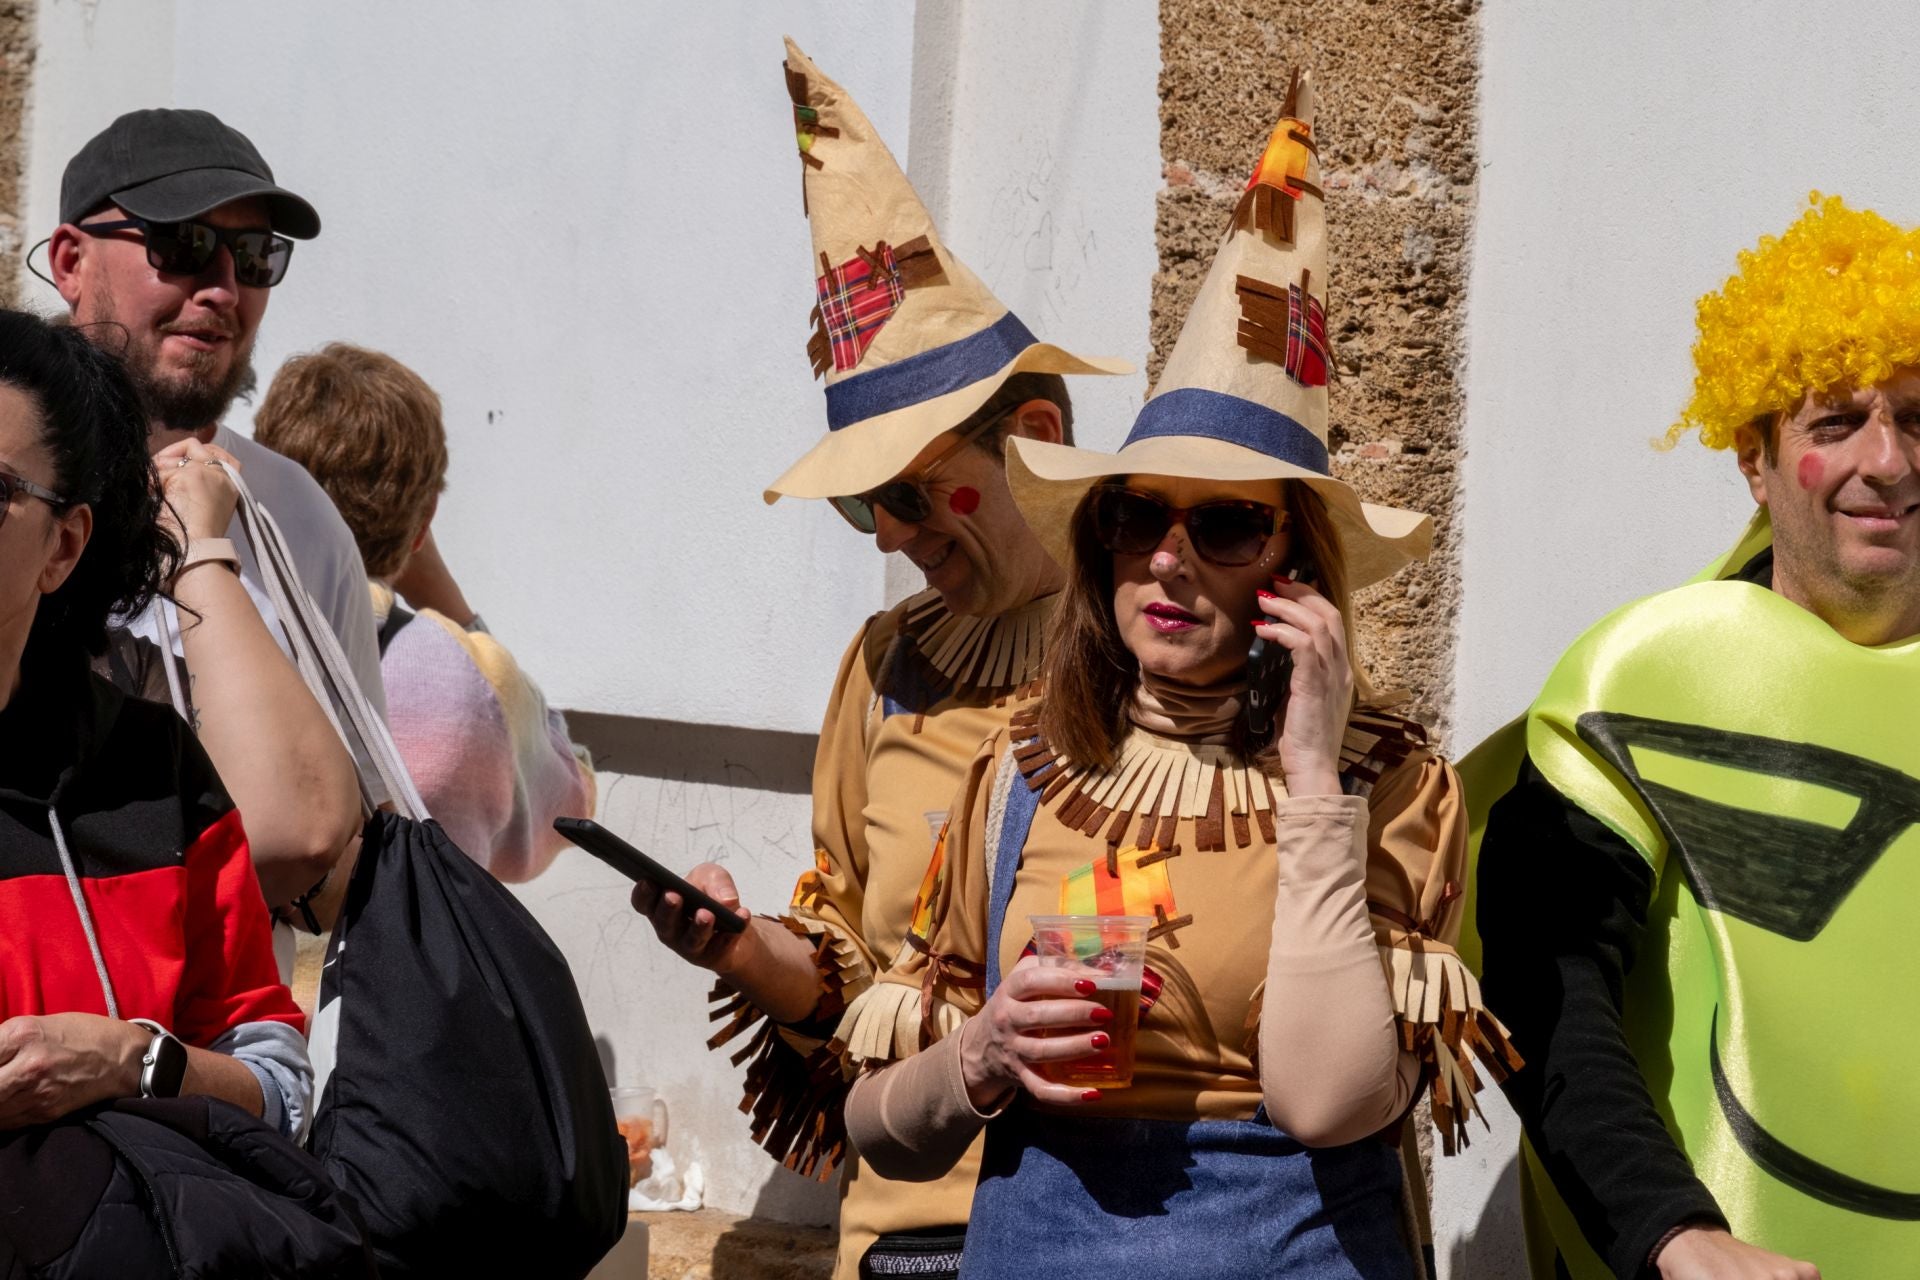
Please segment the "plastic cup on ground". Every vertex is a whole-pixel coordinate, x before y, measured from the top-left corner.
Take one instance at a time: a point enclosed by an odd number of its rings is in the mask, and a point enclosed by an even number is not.
[[[668,1118],[666,1106],[653,1089],[644,1087],[618,1087],[610,1090],[618,1128],[627,1145],[629,1169],[629,1187],[635,1186],[653,1175],[653,1152],[666,1144],[668,1133]]]

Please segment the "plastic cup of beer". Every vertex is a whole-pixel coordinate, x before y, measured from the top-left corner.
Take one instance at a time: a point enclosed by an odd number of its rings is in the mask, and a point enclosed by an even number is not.
[[[610,1090],[617,1126],[627,1146],[630,1188],[651,1177],[653,1172],[653,1152],[665,1145],[668,1137],[668,1115],[666,1104],[653,1089],[645,1087],[617,1087]]]
[[[1050,1081],[1071,1087],[1109,1089],[1128,1088],[1132,1079],[1146,945],[1154,919],[1140,916],[1030,916],[1038,961],[1043,968],[1067,971],[1092,981],[1096,988],[1087,998],[1110,1010],[1113,1019],[1099,1028],[1109,1036],[1108,1046],[1086,1058],[1035,1064],[1035,1072]]]

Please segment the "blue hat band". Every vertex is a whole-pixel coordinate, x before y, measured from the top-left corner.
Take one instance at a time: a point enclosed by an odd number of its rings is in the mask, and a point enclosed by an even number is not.
[[[995,324],[965,338],[843,380],[826,388],[828,428],[835,431],[862,421],[936,398],[977,382],[997,372],[1038,340],[1011,311]]]
[[[1192,387],[1175,389],[1151,398],[1138,414],[1123,447],[1148,438],[1170,436],[1212,438],[1240,446],[1293,465],[1329,476],[1331,463],[1326,445],[1300,422],[1265,405],[1224,393]]]

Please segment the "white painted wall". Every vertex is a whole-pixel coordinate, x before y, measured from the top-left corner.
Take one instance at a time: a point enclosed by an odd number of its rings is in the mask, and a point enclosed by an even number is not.
[[[1146,394],[1147,310],[1158,257],[1154,235],[1154,195],[1161,185],[1158,135],[1159,20],[1156,0],[1034,4],[1027,0],[948,0],[917,6],[912,176],[968,263],[1040,337],[1084,355],[1120,356],[1137,366],[1132,376],[1070,378],[1080,444],[1117,449]],[[921,120],[929,116],[937,126],[922,133]]]
[[[559,706],[700,723],[813,732],[844,643],[890,585],[882,559],[821,503],[761,504],[760,489],[824,429],[823,402],[803,354],[813,275],[780,60],[785,32],[853,92],[927,194],[949,244],[1040,334],[1082,352],[1145,360],[1158,166],[1158,20],[1153,0],[784,3],[577,0],[567,5],[309,0],[263,8],[234,0],[41,0],[28,167],[28,241],[52,229],[65,160],[120,111],[148,105],[206,106],[253,138],[285,184],[312,199],[326,223],[274,296],[255,360],[264,383],[287,354],[340,338],[389,351],[418,369],[442,394],[454,463],[437,536],[472,599]],[[707,1169],[710,1204],[808,1222],[831,1218],[833,1193],[778,1170],[744,1139],[736,1072],[706,1048],[705,978],[668,957],[626,905],[624,884],[584,855],[568,854],[522,894],[565,950],[622,1082],[655,1084],[673,1100],[679,1143]],[[725,860],[754,906],[775,908],[811,859],[807,801],[691,762],[679,779],[602,774],[601,818],[671,866]],[[1076,380],[1086,440],[1116,445],[1146,387],[1134,379]],[[52,291],[30,281],[27,296],[57,307]]]
[[[1752,509],[1730,459],[1688,441],[1667,455],[1650,449],[1690,395],[1694,301],[1734,271],[1736,253],[1799,216],[1811,187],[1840,194],[1907,224],[1920,219],[1920,171],[1906,161],[1920,93],[1904,51],[1912,6],[1881,0],[1815,7],[1781,1],[1681,4],[1644,0],[1589,6],[1517,0],[1484,6],[1480,189],[1469,300],[1464,579],[1455,717],[1462,749],[1523,709],[1564,647],[1614,605],[1682,581],[1731,544]],[[1436,1212],[1453,1276],[1489,1280],[1524,1274],[1512,1251],[1511,1188],[1495,1194],[1518,1128],[1503,1107],[1494,1131],[1461,1159],[1439,1162]]]
[[[1157,268],[1153,196],[1161,184],[1158,136],[1159,19],[1156,0],[1085,0],[1037,5],[1024,0],[936,0],[916,5],[911,140],[907,169],[950,244],[1013,311],[1041,338],[1080,354],[1124,357],[1137,367],[1132,376],[1069,378],[1079,444],[1117,449],[1145,397],[1151,279]],[[888,560],[888,599],[897,600],[925,585],[903,556]]]

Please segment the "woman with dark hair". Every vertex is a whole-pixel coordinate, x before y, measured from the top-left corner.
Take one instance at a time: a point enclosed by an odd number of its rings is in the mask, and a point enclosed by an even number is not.
[[[1382,580],[1429,548],[1428,517],[1364,503],[1327,471],[1323,229],[1307,111],[1288,108],[1155,389],[1118,455],[1017,440],[1008,470],[1015,501],[1069,578],[1048,638],[1040,703],[981,747],[926,878],[908,944],[885,981],[915,985],[925,1051],[862,1077],[848,1101],[848,1132],[863,1158],[885,1177],[934,1177],[985,1127],[986,1146],[961,1275],[968,1278],[1282,1277],[1412,1280],[1418,1243],[1403,1217],[1400,1132],[1425,1085],[1449,1151],[1471,1109],[1476,1050],[1499,1072],[1515,1060],[1450,944],[1459,929],[1466,828],[1457,779],[1414,723],[1374,706],[1351,655],[1349,591]],[[1140,917],[1148,938],[1138,1003],[1103,1004],[1091,967],[1043,965],[1034,953],[1054,916]],[[1131,1039],[1131,1070],[1112,1087],[1089,1087],[1105,1057]],[[839,1035],[854,1046],[876,1035],[856,1005]]]
[[[107,648],[109,619],[141,609],[176,571],[181,552],[161,523],[161,501],[138,396],[121,363],[79,333],[22,312],[0,311],[0,937],[0,1129],[50,1122],[90,1104],[121,1097],[202,1094],[221,1098],[288,1131],[304,1113],[312,1085],[299,1011],[275,973],[265,906],[240,819],[191,733],[170,708],[123,696],[88,667]]]

